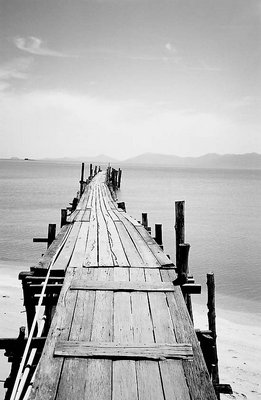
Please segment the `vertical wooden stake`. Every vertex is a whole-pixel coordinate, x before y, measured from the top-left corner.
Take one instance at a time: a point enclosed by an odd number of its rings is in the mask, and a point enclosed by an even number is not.
[[[114,170],[114,182],[113,183],[114,189],[117,189],[118,179],[118,171],[116,170]]]
[[[179,266],[177,269],[178,278],[185,284],[188,280],[188,276],[189,272],[188,261],[190,246],[190,244],[186,243],[181,243],[183,244],[179,244]],[[193,323],[193,312],[192,308],[191,295],[189,294],[185,294],[184,292],[183,296],[186,303],[191,320]]]
[[[61,222],[60,226],[61,228],[65,225],[67,224],[67,210],[65,209],[61,209]]]
[[[76,197],[75,197],[72,202],[71,205],[72,205],[71,210],[71,212],[75,211],[75,210],[77,207],[78,202],[78,198]]]
[[[126,207],[125,202],[119,202],[118,204],[118,208],[119,208],[126,212]]]
[[[90,178],[92,178],[93,174],[93,166],[91,162],[90,164]]]
[[[48,238],[47,247],[49,247],[55,238],[56,232],[56,224],[49,224],[48,229]]]
[[[94,171],[94,177],[97,173],[97,166],[95,166]]]
[[[163,249],[162,234],[162,224],[155,224],[155,240],[162,249]]]
[[[84,189],[84,163],[82,163],[81,169],[81,173],[80,188],[80,196],[82,196]]]
[[[184,211],[185,205],[185,201],[176,201],[175,204],[175,215],[176,217],[175,222],[176,242],[176,266],[179,270],[179,245],[183,243],[184,243],[185,239],[185,223],[184,225],[185,215]]]
[[[119,167],[118,174],[118,184],[117,185],[119,189],[121,186],[121,181],[122,171]]]
[[[216,331],[216,323],[215,300],[215,284],[214,273],[208,273],[207,276],[208,299],[207,303],[208,311],[208,318],[209,330],[211,330],[214,341],[213,352],[212,380],[214,386],[215,385],[219,384],[218,358],[217,353],[217,349],[216,340],[217,336]],[[219,394],[217,394],[217,398],[219,399],[220,398]]]
[[[142,224],[147,231],[148,229],[148,217],[147,213],[142,213]]]

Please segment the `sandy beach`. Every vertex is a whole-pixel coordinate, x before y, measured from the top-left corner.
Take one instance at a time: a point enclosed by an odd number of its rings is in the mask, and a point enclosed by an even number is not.
[[[256,400],[261,399],[261,390],[260,386],[261,378],[261,321],[260,315],[228,311],[221,309],[217,309],[217,340],[219,364],[220,383],[229,383],[232,387],[233,391],[233,395],[220,395],[224,399],[241,399]],[[195,328],[207,329],[207,324],[206,307],[194,303],[194,312]]]
[[[261,391],[260,387],[261,377],[261,317],[255,314],[249,314],[238,312],[227,311],[222,309],[217,309],[218,356],[219,360],[220,383],[230,383],[235,394],[231,395],[222,395],[221,399],[241,399],[256,400],[261,399]],[[25,315],[22,302],[22,294],[20,281],[18,281],[18,274],[22,269],[27,270],[30,266],[22,265],[18,266],[5,263],[0,263],[0,316],[1,320],[0,331],[0,337],[17,337],[20,326],[25,325]],[[206,307],[200,304],[194,303],[193,308],[194,312],[195,328],[205,329],[207,326]],[[5,380],[9,373],[10,366],[4,356],[2,351],[0,355],[0,381]],[[4,397],[3,383],[0,384],[0,398]]]

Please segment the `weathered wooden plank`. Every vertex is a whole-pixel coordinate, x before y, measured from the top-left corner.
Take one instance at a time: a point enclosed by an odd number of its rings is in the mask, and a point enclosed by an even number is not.
[[[101,208],[100,199],[100,193],[98,185],[96,188],[96,213],[97,217],[98,235],[98,265],[113,265],[113,254],[111,250],[109,233],[107,229],[107,225]]]
[[[120,236],[127,258],[131,266],[136,265],[146,265],[143,261],[141,256],[135,244],[126,228],[122,222],[123,221],[115,221],[115,225],[119,236]]]
[[[134,343],[149,343],[151,344],[155,342],[153,331],[153,324],[148,302],[148,294],[140,292],[131,293],[133,324]],[[136,361],[136,368],[139,400],[164,400],[164,395],[158,362],[152,361]],[[144,271],[141,269],[130,269],[130,279],[135,281],[139,280],[143,283],[145,280]]]
[[[72,283],[70,287],[71,290],[86,290],[109,291],[113,291],[117,292],[121,291],[132,292],[167,292],[171,291],[171,292],[175,291],[174,285],[170,282],[148,283],[136,281],[129,282],[121,281],[109,282],[111,281],[89,281],[82,279],[75,279]]]
[[[174,266],[173,262],[170,260],[160,247],[156,242],[150,235],[146,229],[142,226],[138,226],[137,229],[153,253],[156,258],[159,262],[161,266],[166,267]]]
[[[53,268],[56,269],[61,269],[66,270],[67,267],[71,258],[72,253],[76,243],[77,238],[81,225],[81,223],[74,223],[71,231],[69,235],[63,248],[54,264]]]
[[[84,392],[85,382],[88,371],[88,367],[89,361],[82,359],[64,359],[63,367],[57,390],[57,395],[56,400],[63,400],[73,398],[77,399],[81,397]],[[77,296],[76,304],[69,338],[71,340],[85,340],[89,341],[91,337],[93,316],[96,293],[92,292],[80,291]],[[88,274],[89,279],[97,278],[97,270],[91,270]]]
[[[159,342],[171,343],[177,345],[173,327],[173,323],[170,316],[168,305],[165,293],[150,293],[148,294],[152,320],[153,320],[154,335],[157,344]],[[190,396],[185,377],[182,362],[177,360],[172,360],[167,363],[163,362],[159,363],[160,367],[165,398],[165,400],[171,400],[175,399],[190,400]],[[159,270],[145,270],[145,278],[147,283],[161,281]]]
[[[71,323],[74,311],[77,294],[77,291],[68,291],[74,271],[72,270],[68,270],[66,275],[63,286],[56,309],[42,355],[36,374],[36,376],[32,388],[30,396],[30,400],[55,400],[56,390],[59,382],[61,369],[63,364],[63,359],[55,358],[53,356],[54,348],[57,338],[64,339],[68,339],[71,327]]]
[[[114,265],[128,265],[128,260],[122,244],[122,242],[120,238],[117,230],[113,220],[107,210],[101,188],[99,188],[99,195],[101,210],[103,214],[106,225],[106,226],[108,233],[108,237],[109,241]]]
[[[77,239],[68,268],[75,268],[76,265],[79,268],[81,268],[83,264],[85,257],[85,251],[88,234],[89,230],[89,225],[91,225],[87,222],[82,222],[81,225],[80,229],[78,233]]]
[[[61,229],[56,238],[49,247],[45,253],[41,258],[36,268],[44,268],[48,269],[53,258],[56,252],[60,246],[65,236],[69,229],[71,229],[70,225],[68,224],[69,225],[64,225]]]
[[[130,359],[139,359],[143,360],[147,359],[151,360],[174,359],[192,359],[193,357],[192,346],[188,344],[165,344],[156,343],[148,345],[132,345],[125,343],[109,343],[103,342],[102,344],[98,343],[81,341],[60,341],[55,344],[54,356],[73,357],[98,358],[106,358],[117,359],[121,358]]]
[[[114,210],[114,214],[118,216],[120,221],[125,225],[125,227],[133,241],[141,257],[146,265],[152,265],[159,266],[160,264],[152,252],[148,247],[146,243],[136,228],[130,221],[125,218],[125,213],[119,212],[118,210]],[[108,192],[109,188],[106,188],[107,192]]]
[[[112,396],[112,400],[138,400],[138,393],[135,364],[135,361],[131,360],[118,360],[113,362],[113,377]],[[130,293],[116,292],[118,293],[114,293],[114,319],[113,323],[114,329],[114,341],[120,343],[124,342],[129,344],[133,343],[133,326],[132,322],[131,299]],[[118,280],[129,281],[129,271],[125,268],[116,268],[114,271],[114,278]]]
[[[93,359],[88,362],[88,370],[85,379],[85,386],[84,390],[79,398],[81,399],[86,398],[86,393],[88,396],[88,400],[96,400],[100,399],[107,400],[111,400],[112,384],[112,360]],[[97,292],[96,296],[93,319],[91,341],[111,341],[113,337],[113,292]],[[114,271],[113,270],[99,269],[98,272],[98,279],[112,280]]]
[[[183,366],[187,383],[190,393],[192,399],[201,399],[216,400],[215,392],[210,380],[209,376],[197,338],[187,310],[181,290],[178,287],[175,292],[166,294],[169,306],[170,313],[173,323],[176,338],[178,342],[188,342],[192,344],[194,358],[192,362],[183,361]],[[164,271],[160,271],[162,279],[165,281],[173,280],[176,274],[171,271]]]
[[[98,228],[97,225],[96,204],[97,200],[95,196],[94,189],[94,185],[92,185],[92,192],[93,192],[91,200],[92,209],[91,209],[89,230],[85,254],[84,266],[94,265],[98,265],[98,243],[97,232]]]

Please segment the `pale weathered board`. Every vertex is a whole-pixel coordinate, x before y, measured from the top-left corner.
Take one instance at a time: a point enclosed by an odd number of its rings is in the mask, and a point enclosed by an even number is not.
[[[175,287],[171,282],[151,283],[150,284],[137,281],[128,282],[122,281],[89,281],[81,279],[79,280],[74,280],[69,288],[72,290],[95,290],[99,291],[130,292],[170,292],[168,291],[175,292]]]
[[[106,358],[117,359],[119,358],[143,360],[148,359],[152,360],[173,359],[193,359],[192,345],[188,344],[179,343],[171,344],[166,344],[156,343],[148,345],[131,345],[127,343],[105,343],[107,342],[99,343],[80,341],[58,341],[55,346],[54,353],[55,356],[72,357],[99,358]]]

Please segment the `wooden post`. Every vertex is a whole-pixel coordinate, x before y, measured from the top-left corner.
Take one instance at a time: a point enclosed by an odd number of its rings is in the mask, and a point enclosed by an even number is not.
[[[118,208],[119,208],[126,212],[126,209],[125,202],[119,202],[118,204]]]
[[[55,238],[56,232],[56,224],[49,224],[48,227],[48,238],[47,247],[49,247]]]
[[[142,213],[142,224],[147,231],[148,229],[148,217],[147,213]]]
[[[4,388],[8,389],[7,390],[5,395],[5,399],[10,399],[12,394],[13,388],[19,369],[24,350],[25,346],[25,326],[24,328],[23,326],[19,328],[19,335],[14,344],[12,348],[12,350],[8,350],[6,355],[10,359],[12,356],[12,365],[10,373],[4,384]]]
[[[72,205],[71,210],[71,212],[75,211],[76,208],[78,203],[78,199],[79,198],[75,197],[72,202],[73,203],[69,203]]]
[[[119,189],[121,185],[121,181],[122,171],[119,167],[118,174],[118,184],[117,185]]]
[[[180,280],[181,284],[187,283],[188,281],[188,276],[189,272],[188,261],[190,246],[190,244],[186,243],[181,243],[183,244],[179,244],[179,266],[177,269],[178,279]],[[184,299],[186,303],[191,320],[193,323],[193,314],[191,298],[190,294],[186,293],[183,293]]]
[[[114,189],[117,189],[118,181],[118,171],[116,170],[114,170],[114,182],[113,183]]]
[[[67,224],[67,210],[65,209],[61,209],[61,222],[60,226],[61,228],[65,225]]]
[[[176,242],[176,266],[178,270],[179,268],[179,245],[185,242],[185,225],[184,223],[185,217],[184,215],[185,201],[176,201],[175,204],[175,212],[176,218],[175,222]]]
[[[36,312],[35,305],[33,299],[33,294],[31,293],[30,286],[27,281],[26,279],[27,277],[32,275],[32,272],[31,272],[24,271],[19,273],[19,278],[22,282],[23,296],[23,302],[26,311],[27,325],[28,332],[30,332],[31,327],[34,319],[35,313]]]
[[[219,377],[218,364],[217,349],[216,340],[217,336],[216,331],[216,323],[215,300],[215,284],[214,273],[208,273],[207,276],[208,299],[207,303],[208,311],[208,322],[209,328],[212,332],[212,336],[214,340],[213,350],[213,354],[212,377],[212,381],[214,386],[219,384]],[[217,394],[217,398],[219,399],[220,397],[218,393]]]
[[[80,196],[82,196],[84,189],[84,163],[82,163],[81,172],[80,188]]]
[[[93,174],[93,166],[91,162],[90,164],[90,178],[92,178]]]
[[[155,224],[155,240],[162,249],[163,249],[162,232],[162,224]]]
[[[95,166],[94,171],[94,177],[97,173],[97,166]]]

